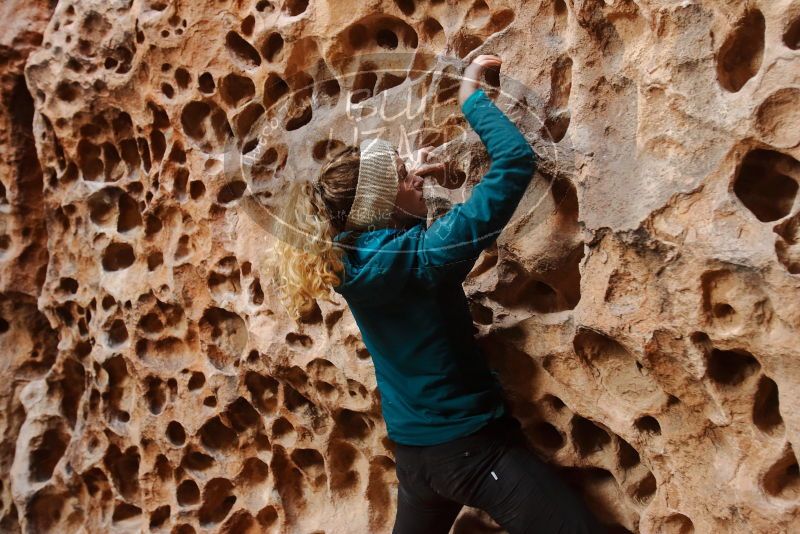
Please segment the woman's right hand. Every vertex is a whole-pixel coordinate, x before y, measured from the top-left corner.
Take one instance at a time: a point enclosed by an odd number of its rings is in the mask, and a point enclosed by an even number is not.
[[[488,68],[494,68],[499,69],[502,63],[502,59],[498,56],[485,54],[476,56],[464,72],[460,86],[458,95],[459,105],[462,106],[466,100],[477,88],[481,77],[484,71]]]

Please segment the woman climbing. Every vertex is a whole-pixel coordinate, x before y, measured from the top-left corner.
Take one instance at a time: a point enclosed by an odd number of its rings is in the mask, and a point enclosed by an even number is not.
[[[275,258],[278,280],[288,310],[297,318],[318,298],[327,298],[329,286],[346,299],[373,361],[387,431],[395,445],[396,471],[399,483],[394,534],[447,533],[463,505],[481,508],[510,533],[595,533],[604,531],[580,498],[532,450],[518,420],[510,414],[501,386],[472,337],[472,321],[462,283],[482,251],[492,244],[511,217],[536,171],[536,154],[514,124],[500,111],[477,84],[486,68],[500,68],[501,60],[495,55],[480,55],[466,69],[457,95],[461,110],[486,147],[492,164],[467,201],[457,205],[426,228],[426,205],[422,195],[423,176],[443,172],[443,164],[426,162],[427,151],[421,150],[419,161],[408,171],[394,147],[382,139],[368,139],[338,155],[323,167],[316,182],[296,185],[281,218],[295,226],[290,230],[310,237],[301,249],[286,239],[279,239]]]

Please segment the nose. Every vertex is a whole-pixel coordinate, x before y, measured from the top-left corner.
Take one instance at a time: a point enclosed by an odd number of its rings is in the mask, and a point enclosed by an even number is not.
[[[412,186],[416,189],[420,191],[422,190],[424,183],[424,178],[415,174],[412,178]]]

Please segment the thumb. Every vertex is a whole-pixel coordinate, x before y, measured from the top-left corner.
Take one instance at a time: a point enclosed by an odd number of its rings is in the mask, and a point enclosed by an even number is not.
[[[413,173],[418,176],[423,177],[433,174],[441,174],[445,169],[445,163],[432,163],[430,164],[424,164],[414,169]]]

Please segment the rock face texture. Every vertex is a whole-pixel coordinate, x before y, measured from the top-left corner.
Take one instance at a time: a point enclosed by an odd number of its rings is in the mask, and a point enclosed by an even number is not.
[[[260,267],[271,244],[270,224],[251,205],[276,206],[288,181],[312,178],[326,158],[361,137],[381,133],[406,150],[431,143],[454,168],[448,180],[430,188],[442,205],[463,199],[488,166],[485,151],[457,108],[457,77],[475,54],[495,53],[505,60],[500,75],[486,78],[485,89],[518,124],[540,156],[540,168],[511,224],[479,260],[466,283],[478,341],[502,379],[511,404],[533,445],[586,500],[612,533],[775,533],[800,531],[800,291],[800,1],[674,0],[393,1],[347,2],[315,0],[63,0],[59,3],[6,1],[0,9],[7,27],[0,38],[0,182],[0,345],[3,351],[0,426],[0,529],[4,532],[174,532],[389,533],[394,519],[397,484],[371,361],[342,299],[318,302],[297,325],[289,319]],[[465,507],[454,526],[454,533],[501,532],[486,514]]]

